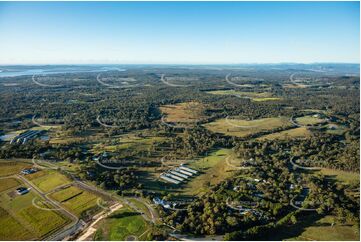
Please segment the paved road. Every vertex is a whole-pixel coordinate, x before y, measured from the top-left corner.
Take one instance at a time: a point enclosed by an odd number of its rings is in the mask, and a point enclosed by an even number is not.
[[[295,157],[291,157],[290,162],[293,166],[300,169],[309,170],[319,170],[322,168],[320,167],[307,167],[301,166],[295,163],[294,162],[293,160],[294,158]]]

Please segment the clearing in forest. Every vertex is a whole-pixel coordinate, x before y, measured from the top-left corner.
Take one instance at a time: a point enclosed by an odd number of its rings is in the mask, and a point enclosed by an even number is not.
[[[160,107],[161,112],[165,115],[164,120],[165,122],[178,123],[193,123],[198,121],[205,117],[204,114],[205,106],[202,104],[198,102],[183,102],[185,103],[180,103],[173,105],[165,105]]]
[[[279,132],[277,132],[259,137],[257,140],[275,140],[273,139],[285,140],[290,138],[294,139],[295,138],[304,138],[308,137],[312,135],[312,132],[310,131],[305,127],[297,127],[299,128],[295,128]]]
[[[216,121],[206,124],[205,127],[215,133],[220,133],[231,136],[244,137],[265,131],[271,131],[275,129],[289,127],[291,124],[289,118],[285,117],[265,118],[254,120],[249,120],[230,118],[228,118],[216,120]]]

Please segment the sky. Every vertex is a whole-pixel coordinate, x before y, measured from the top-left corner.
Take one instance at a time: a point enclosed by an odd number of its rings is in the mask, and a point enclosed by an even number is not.
[[[294,62],[301,63],[328,62],[360,63],[360,10],[359,2],[0,2],[0,64],[211,64],[266,63]]]

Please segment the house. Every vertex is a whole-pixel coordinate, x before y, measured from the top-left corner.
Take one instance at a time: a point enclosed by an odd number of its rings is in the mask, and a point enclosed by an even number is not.
[[[25,187],[19,187],[21,188],[17,188],[16,190],[19,195],[23,195],[29,192],[30,189],[29,189]]]
[[[38,169],[32,168],[28,168],[30,169],[23,169],[21,172],[21,174],[26,175],[32,174],[38,171],[36,170]]]

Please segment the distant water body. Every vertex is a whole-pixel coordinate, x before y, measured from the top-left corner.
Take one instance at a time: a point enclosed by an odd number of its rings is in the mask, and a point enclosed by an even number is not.
[[[3,77],[14,77],[18,76],[35,75],[41,75],[69,73],[93,72],[110,71],[114,71],[116,70],[121,71],[125,71],[125,69],[121,69],[113,67],[63,67],[41,68],[20,68],[22,67],[14,68],[4,68],[0,67],[0,78]]]

